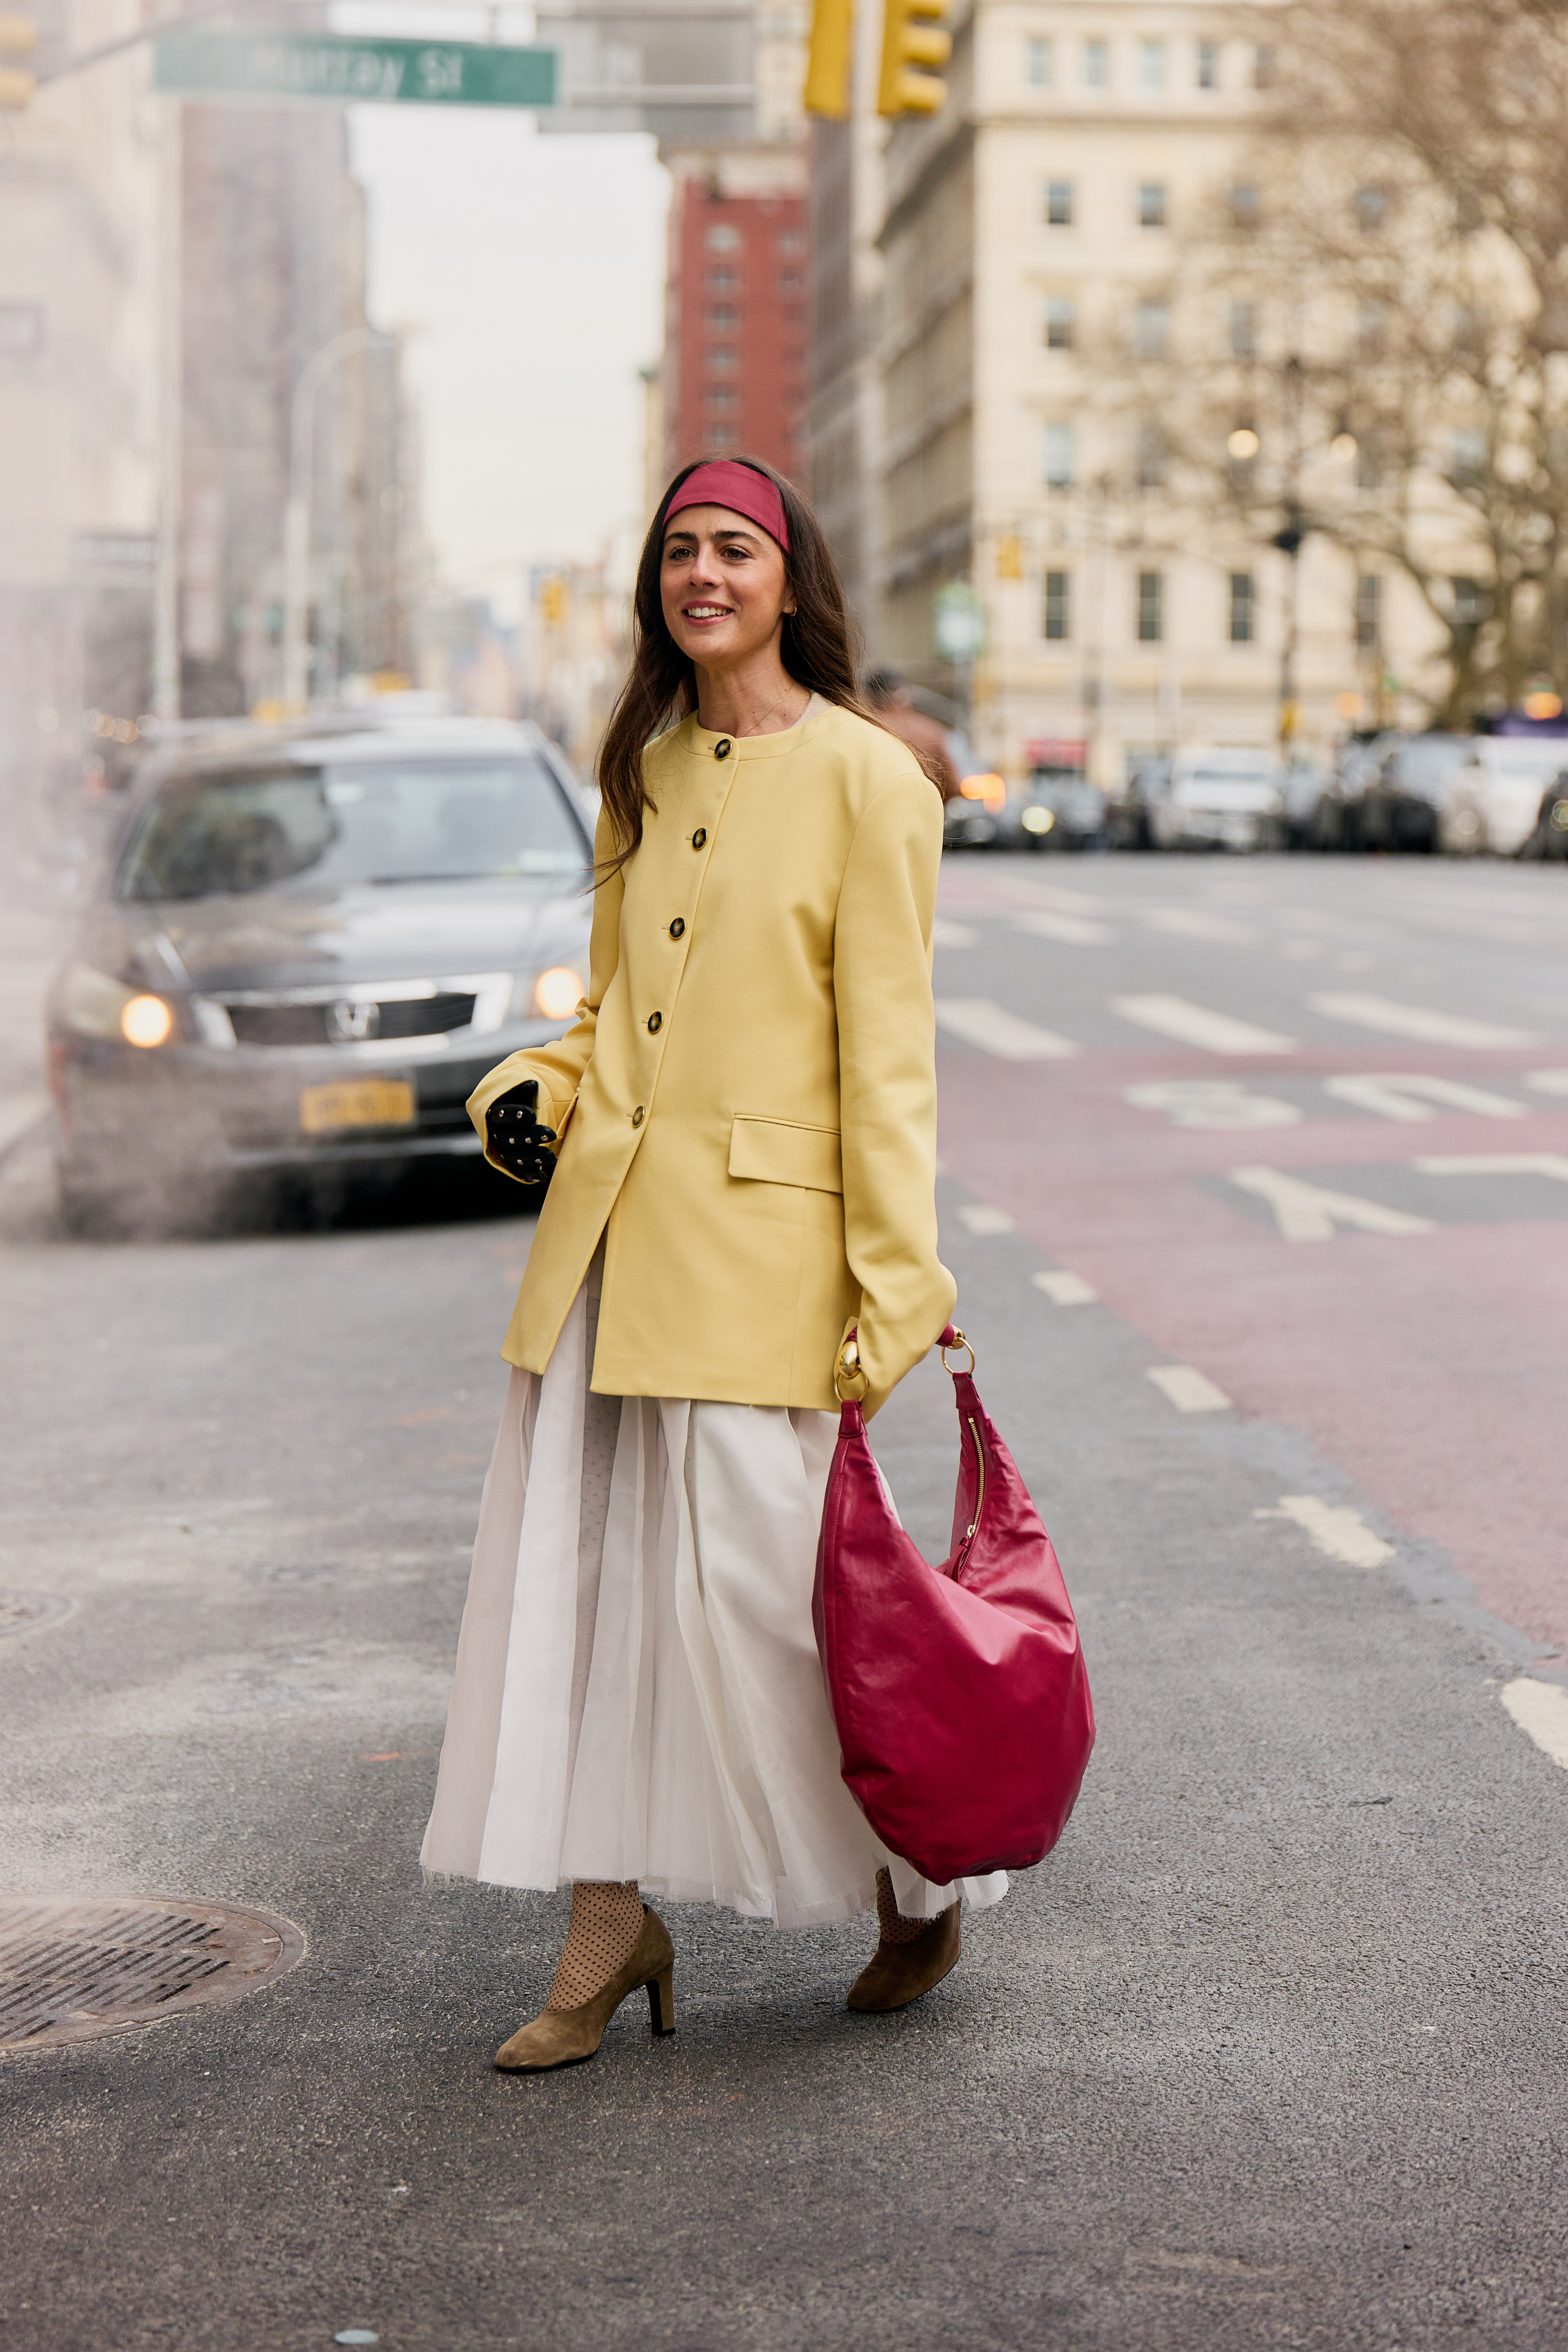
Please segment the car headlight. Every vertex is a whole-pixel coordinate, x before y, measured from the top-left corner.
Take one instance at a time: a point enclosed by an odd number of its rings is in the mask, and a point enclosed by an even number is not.
[[[1051,810],[1042,805],[1030,804],[1022,811],[1020,821],[1023,829],[1032,834],[1045,835],[1054,828],[1055,817]]]
[[[174,1010],[164,997],[121,983],[85,964],[72,963],[66,972],[61,993],[61,1011],[68,1024],[87,1036],[119,1039],[142,1048],[160,1047],[177,1033]]]
[[[584,977],[576,968],[560,964],[535,974],[520,975],[513,986],[511,1007],[513,1018],[571,1019],[586,992]]]

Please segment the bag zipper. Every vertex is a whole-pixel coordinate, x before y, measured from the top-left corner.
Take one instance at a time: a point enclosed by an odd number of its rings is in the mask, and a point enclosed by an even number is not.
[[[955,1575],[963,1563],[977,1531],[984,1507],[985,1477],[985,1460],[984,1450],[976,1422],[973,1416],[966,1416],[975,1450],[977,1480],[973,1517],[955,1557],[952,1571]]]

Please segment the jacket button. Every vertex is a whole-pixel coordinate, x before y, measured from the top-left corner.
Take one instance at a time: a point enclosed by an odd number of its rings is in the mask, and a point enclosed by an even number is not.
[[[722,761],[729,756],[732,748],[732,744],[730,739],[721,739],[715,746],[714,753],[715,759]]]
[[[644,1107],[638,1105],[631,1116],[631,1122],[634,1128],[638,1127],[643,1123],[645,1116]]]
[[[705,845],[708,836],[706,829],[699,827],[692,836],[692,845],[694,849],[700,851]]]
[[[682,937],[686,927],[685,919],[678,917],[669,924],[669,936],[676,940]]]
[[[656,1011],[648,1017],[647,1024],[649,1034],[655,1034],[658,1032],[662,1024],[662,1013]]]

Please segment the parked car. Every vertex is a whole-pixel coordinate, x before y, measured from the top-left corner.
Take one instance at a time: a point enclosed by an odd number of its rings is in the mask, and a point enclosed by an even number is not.
[[[1559,773],[1568,772],[1568,739],[1536,737],[1477,737],[1470,747],[1470,757],[1457,774],[1440,816],[1441,846],[1453,854],[1511,856],[1519,852],[1536,826],[1543,792]]]
[[[1332,849],[1431,852],[1440,845],[1442,811],[1458,775],[1472,751],[1474,739],[1434,730],[1417,734],[1388,730],[1373,737],[1352,741],[1343,751],[1318,813],[1316,845]]]
[[[1018,845],[1032,851],[1103,849],[1108,844],[1110,830],[1107,796],[1079,771],[1046,767],[1034,768],[1015,802],[1010,795],[1009,813],[1016,825]]]
[[[1118,847],[1149,852],[1156,846],[1153,824],[1153,809],[1169,793],[1172,778],[1172,761],[1166,756],[1141,759],[1132,769],[1123,791],[1111,810],[1112,836]]]
[[[1150,804],[1150,832],[1156,846],[1253,849],[1269,846],[1278,836],[1279,797],[1285,771],[1274,752],[1259,749],[1204,747],[1174,754],[1168,790]]]
[[[1538,862],[1568,861],[1568,773],[1551,780],[1541,799],[1536,824],[1518,852],[1521,858]]]
[[[184,740],[148,764],[47,1006],[48,1055],[59,1126],[58,1181],[67,1221],[163,1219],[254,1171],[360,1171],[479,1150],[463,1103],[480,1076],[512,1049],[562,1034],[587,986],[592,809],[554,748],[533,728],[479,720],[391,721],[359,719],[274,730],[238,725]]]
[[[1291,761],[1284,771],[1279,789],[1277,816],[1279,840],[1287,850],[1297,851],[1322,848],[1322,813],[1332,782],[1331,772],[1304,761]]]

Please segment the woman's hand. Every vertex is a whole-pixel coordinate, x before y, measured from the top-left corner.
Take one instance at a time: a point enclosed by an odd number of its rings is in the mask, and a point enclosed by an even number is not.
[[[542,1190],[549,1182],[555,1167],[554,1155],[546,1148],[555,1140],[555,1131],[537,1120],[538,1082],[529,1078],[491,1102],[486,1115],[487,1149],[491,1159],[516,1181]]]

